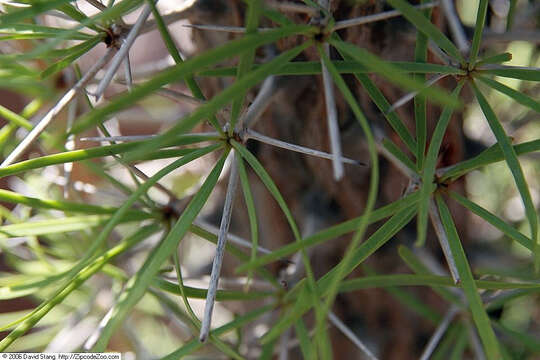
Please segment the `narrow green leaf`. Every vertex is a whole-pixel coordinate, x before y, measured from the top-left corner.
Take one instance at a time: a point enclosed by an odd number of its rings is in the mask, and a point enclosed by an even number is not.
[[[528,249],[532,252],[534,248],[534,241],[524,235],[513,227],[509,225],[501,219],[484,208],[464,197],[455,192],[449,192],[450,197],[457,201],[461,205],[477,215],[501,231],[507,236]]]
[[[43,278],[36,279],[36,274],[29,275],[30,281],[17,281],[10,283],[3,283],[0,289],[0,299],[7,299],[29,295],[38,291],[43,291],[48,285],[55,284],[67,273],[65,271]],[[155,225],[146,226],[138,230],[135,235],[135,243],[132,238],[128,238],[112,249],[106,251],[86,269],[81,271],[80,274],[84,274],[89,268],[94,273],[101,269],[101,266],[137,242],[158,231],[160,226],[153,224]],[[17,322],[15,318],[12,323]],[[3,330],[7,330],[6,329],[3,325]]]
[[[530,81],[540,82],[540,68],[531,68],[511,66],[499,65],[487,65],[474,71],[480,74],[488,73],[489,74],[503,77],[519,79],[523,80]]]
[[[3,25],[14,23],[31,18],[41,14],[47,11],[57,8],[65,3],[66,3],[72,0],[49,0],[51,1],[34,2],[31,6],[22,8],[0,15],[0,24]]]
[[[64,32],[66,30],[63,28],[59,28],[34,24],[22,23],[14,24],[0,25],[0,34],[4,34],[16,36],[17,35],[31,35],[36,34],[43,37],[55,37]],[[69,39],[74,40],[87,40],[93,38],[94,36],[80,32],[75,32],[71,38]],[[0,38],[4,40],[4,37]]]
[[[81,23],[85,21],[89,21],[89,19],[85,14],[80,11],[74,6],[68,3],[65,3],[60,5],[57,9],[59,11],[65,14],[74,20],[79,23]],[[92,29],[97,32],[100,32],[100,28],[92,23],[90,21],[86,26],[91,29]]]
[[[284,246],[267,255],[259,256],[256,261],[249,262],[238,267],[236,271],[241,272],[251,269],[261,267],[269,263],[279,260],[299,251],[302,248],[306,249],[328,240],[337,238],[345,234],[355,231],[363,220],[363,216],[358,217],[330,227],[312,235],[307,237],[300,242],[292,243]],[[419,198],[419,193],[415,192],[401,199],[377,209],[372,212],[369,217],[369,225],[392,215],[417,203]]]
[[[246,292],[242,291],[222,290],[218,290],[217,294],[216,301],[239,301],[260,300],[273,295],[273,292],[254,291]],[[180,295],[181,293],[177,284],[158,277],[157,277],[152,281],[151,285],[170,293]],[[186,296],[190,298],[205,299],[207,294],[207,289],[197,288],[186,286],[184,286]]]
[[[340,292],[349,292],[363,289],[392,287],[401,286],[418,286],[441,287],[462,287],[462,285],[456,285],[451,277],[447,276],[407,274],[393,274],[391,275],[372,275],[345,281],[340,285]],[[525,289],[538,289],[540,292],[540,284],[534,283],[519,283],[499,281],[489,281],[475,280],[476,288],[494,290]]]
[[[498,54],[484,58],[476,63],[475,66],[476,67],[488,64],[498,64],[504,62],[510,61],[512,58],[512,54],[507,52],[499,54]]]
[[[362,85],[372,100],[387,120],[390,125],[398,135],[403,142],[412,153],[415,154],[415,150],[417,146],[416,143],[408,129],[404,124],[395,111],[388,111],[391,109],[391,105],[383,94],[370,78],[366,74],[354,73],[355,77]]]
[[[183,148],[179,149],[165,149],[159,150],[153,153],[148,154],[139,160],[141,160],[141,161],[161,159],[170,158],[176,158],[190,154],[197,150],[197,148]]]
[[[540,102],[533,99],[522,92],[513,89],[501,83],[487,77],[479,76],[477,78],[492,88],[510,97],[519,103],[529,108],[538,113],[540,113]]]
[[[246,34],[256,34],[257,32],[262,4],[260,0],[252,0],[248,2],[248,7],[246,13]],[[249,72],[251,67],[252,67],[255,56],[255,49],[252,49],[240,55],[239,63],[237,67],[236,80],[241,79],[245,74]],[[243,105],[246,92],[243,92],[242,96],[235,98],[232,103],[231,110],[228,133],[232,137],[242,107]]]
[[[382,146],[391,154],[402,164],[410,170],[413,174],[417,172],[415,165],[409,157],[393,142],[385,138],[382,141]]]
[[[429,202],[432,194],[435,189],[434,178],[437,160],[441,144],[452,115],[453,111],[450,107],[445,107],[442,112],[438,121],[430,142],[422,175],[422,186],[420,190],[420,197],[418,213],[417,228],[417,235],[416,246],[423,246],[425,242],[427,230]],[[460,92],[465,82],[459,82],[452,94],[452,98],[458,98]]]
[[[80,44],[74,46],[70,49],[69,54],[62,59],[48,67],[40,74],[40,78],[43,79],[62,70],[68,66],[72,63],[77,59],[91,50],[95,46],[102,41],[101,37],[96,36]]]
[[[405,18],[411,22],[416,28],[431,39],[442,49],[447,52],[447,54],[458,60],[461,64],[465,64],[465,60],[455,45],[434,25],[418,10],[404,0],[387,0],[393,7],[401,12]]]
[[[487,14],[488,0],[479,0],[475,29],[471,46],[469,56],[469,70],[472,70],[474,68],[480,45],[483,31],[484,33],[486,14]]]
[[[452,347],[457,335],[463,332],[461,328],[460,324],[451,324],[441,340],[439,344],[431,356],[431,360],[444,360],[448,359],[450,348]]]
[[[2,284],[0,287],[0,300],[6,300],[11,299],[18,298],[30,295],[40,290],[44,290],[48,285],[53,284],[58,280],[59,276],[50,276],[44,279],[36,280],[36,275],[31,275],[33,279],[31,280],[23,280],[18,277],[11,283],[7,277],[2,277]],[[1,324],[3,325],[6,324],[11,322],[6,322]],[[13,319],[14,322],[18,319]]]
[[[446,168],[439,175],[442,182],[448,180],[453,181],[474,169],[504,160],[504,156],[499,145],[495,144],[484,151],[477,156]],[[540,140],[532,140],[534,141],[527,142],[513,146],[515,153],[519,155],[540,151]]]
[[[132,151],[146,142],[144,141],[132,142],[98,147],[78,150],[68,151],[36,158],[19,162],[2,168],[0,168],[0,178],[5,176],[17,174],[29,170],[42,168],[46,166],[86,160],[98,157],[109,156]],[[195,142],[199,142],[216,139],[212,136],[207,137],[193,136],[187,134],[178,136],[177,139],[171,139],[169,143],[164,144],[164,146],[170,146],[188,144]],[[145,160],[155,155],[153,154],[144,154],[138,160]]]
[[[505,132],[503,127],[497,118],[491,107],[474,82],[471,82],[472,86],[477,99],[491,129],[495,136],[515,181],[523,202],[526,216],[530,225],[531,233],[531,238],[535,240],[534,246],[535,266],[536,270],[540,269],[540,247],[538,233],[538,221],[535,207],[531,197],[529,189],[516,153],[509,140]]]
[[[281,12],[277,10],[270,7],[263,7],[262,14],[263,15],[270,20],[275,23],[282,26],[289,25],[295,23],[291,20]]]
[[[34,33],[17,33],[9,35],[6,35],[0,36],[0,41],[13,40],[17,40],[40,39],[53,38],[57,37],[54,34],[33,32]],[[6,56],[3,56],[1,61],[0,62],[2,62],[6,59],[10,58],[18,58],[17,54],[10,54]]]
[[[146,292],[156,274],[163,263],[177,247],[179,242],[185,235],[196,216],[198,215],[217,182],[225,161],[228,151],[219,160],[197,193],[193,198],[167,236],[150,255],[142,267],[126,286],[126,290],[121,294],[116,305],[115,305],[111,316],[103,326],[102,331],[96,342],[92,347],[92,351],[102,352],[105,350],[109,340],[115,330],[121,323],[129,312],[142,297]]]
[[[481,299],[463,248],[449,210],[441,196],[437,194],[436,199],[442,222],[449,241],[450,248],[454,258],[461,280],[461,285],[464,291],[469,307],[471,314],[481,339],[488,359],[500,359],[499,345],[496,337],[491,327],[489,318],[484,308],[484,305]]]
[[[306,328],[302,319],[299,319],[295,324],[295,329],[296,337],[299,341],[301,351],[304,359],[313,359],[316,357],[316,353],[312,343],[309,338],[309,334]]]
[[[414,113],[416,128],[416,137],[417,147],[416,151],[417,169],[420,172],[423,168],[424,158],[426,149],[427,131],[427,117],[426,113],[427,109],[427,103],[426,98],[416,96],[414,99]],[[426,63],[427,59],[428,41],[428,37],[423,33],[417,30],[417,36],[414,57],[415,62],[420,63]],[[426,76],[422,74],[416,74],[413,78],[421,82],[426,82]],[[429,21],[431,13],[431,9],[426,9],[421,12]]]
[[[7,120],[14,125],[21,127],[28,130],[32,130],[33,126],[26,118],[16,113],[1,105],[0,106],[0,116],[4,117]],[[43,132],[40,136],[47,141],[53,139],[47,132]]]
[[[414,215],[415,211],[414,207],[409,207],[400,211],[393,216],[364,242],[351,252],[353,253],[351,262],[347,266],[344,271],[347,275],[357,267],[366,259],[393,237],[394,235],[410,222]],[[336,266],[321,278],[318,283],[321,293],[325,294],[331,283],[336,280],[335,277],[337,266]]]
[[[25,316],[28,310],[23,310],[19,311],[16,311],[5,313],[0,314],[0,324],[7,324],[15,322],[18,319]],[[57,319],[66,316],[66,309],[56,308],[51,311],[50,317],[47,318],[42,321],[41,325],[46,326],[54,325]]]
[[[112,214],[118,209],[114,207],[91,205],[92,204],[79,203],[64,201],[41,199],[24,196],[17,193],[6,190],[0,189],[0,201],[16,204],[22,204],[33,208],[52,209],[68,212],[80,212],[90,214]],[[133,214],[137,213],[142,217],[151,215],[141,211],[133,210]]]
[[[429,96],[430,100],[437,103],[450,106],[456,108],[461,106],[460,101],[454,98],[449,97],[447,92],[440,89],[435,86],[426,87],[424,83],[419,82],[405,75],[399,71],[393,66],[383,61],[374,55],[364,49],[359,48],[351,44],[331,39],[330,43],[340,51],[349,55],[357,61],[376,73],[382,76],[391,82],[396,84],[408,90],[419,91],[419,96]]]
[[[255,261],[257,256],[258,240],[259,237],[257,216],[255,208],[255,204],[252,193],[250,187],[248,177],[244,163],[244,160],[240,157],[236,157],[239,177],[243,193],[248,215],[250,227],[250,231],[252,243],[251,256],[250,261],[253,262]],[[253,270],[248,271],[248,285],[253,276]]]
[[[400,258],[406,263],[409,268],[417,274],[422,275],[433,275],[432,273],[413,253],[410,249],[400,244],[398,251]],[[433,291],[435,292],[450,303],[459,304],[461,299],[447,289],[443,287],[439,286],[432,286]]]
[[[16,131],[17,127],[14,122],[19,121],[20,125],[25,127],[32,128],[32,124],[25,119],[35,114],[40,108],[43,103],[43,99],[39,97],[33,100],[25,106],[20,115],[15,113],[6,108],[0,106],[0,115],[5,117],[12,124],[5,125],[0,131],[0,153],[2,153],[9,140],[14,138],[12,136],[15,131]],[[40,135],[45,136],[44,135],[45,132]]]
[[[430,73],[456,75],[466,75],[465,71],[455,67],[444,65],[428,63],[423,63],[396,61],[387,61],[386,63],[395,67],[396,71],[407,73],[429,74]],[[272,72],[271,75],[321,75],[321,66],[319,61],[296,61],[288,64],[279,69]],[[332,60],[332,62],[340,73],[345,74],[362,74],[374,72],[358,62],[348,59],[344,61],[340,60]],[[232,77],[236,75],[236,67],[217,67],[217,68],[201,70],[197,72],[197,76],[220,77]],[[252,70],[259,68],[262,65],[254,64]]]
[[[29,222],[0,226],[0,245],[5,246],[5,239],[18,237],[46,235],[60,233],[79,231],[103,225],[111,218],[107,215],[87,215],[85,216],[77,216],[54,219]],[[123,222],[134,221],[140,221],[152,217],[148,214],[142,213],[131,213],[123,219]]]
[[[372,100],[387,120],[390,125],[410,151],[414,154],[415,153],[416,143],[408,129],[403,122],[394,111],[390,112],[391,106],[384,95],[367,75],[358,72],[354,72],[354,76],[362,85]],[[337,50],[345,60],[353,60],[353,57],[342,51]],[[332,37],[339,41],[340,39],[337,33],[333,33]],[[352,61],[353,64],[361,65],[356,61]],[[424,68],[428,64],[419,64]]]
[[[466,329],[462,329],[464,330],[462,332],[458,334],[458,337],[452,349],[451,355],[450,355],[449,359],[452,360],[459,360],[463,359],[464,351],[466,350],[468,343],[468,335]],[[466,326],[469,327],[471,326]]]

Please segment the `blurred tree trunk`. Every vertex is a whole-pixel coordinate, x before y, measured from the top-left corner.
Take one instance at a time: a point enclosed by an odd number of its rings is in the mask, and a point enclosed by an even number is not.
[[[362,214],[369,184],[369,167],[345,165],[345,176],[340,182],[333,181],[331,161],[298,154],[251,141],[248,146],[263,164],[276,183],[294,214],[303,235],[308,235],[318,230]],[[434,325],[400,303],[391,291],[373,289],[346,294],[337,298],[334,309],[340,318],[383,359],[416,359],[434,330]],[[257,131],[277,139],[329,152],[329,145],[322,80],[321,76],[279,77],[275,98],[255,127]],[[367,49],[385,60],[413,61],[416,32],[402,17],[356,27],[338,32],[342,38]],[[273,250],[295,240],[281,211],[255,175],[251,174],[252,187],[255,195],[262,245]],[[190,20],[194,24],[242,26],[245,4],[241,1],[204,1],[195,4],[200,8]],[[338,96],[339,125],[344,156],[368,163],[369,157],[362,130],[354,116],[342,99]],[[396,273],[409,271],[397,255],[397,245],[412,244],[415,238],[415,226],[411,223],[405,230],[366,261],[366,267],[378,273]],[[405,149],[382,115],[353,76],[346,76],[346,80],[356,96],[373,129]],[[387,204],[398,199],[408,185],[408,180],[393,166],[381,157],[381,177],[377,207]],[[310,256],[318,277],[338,263],[351,236],[345,236],[311,249]],[[461,117],[454,115],[442,148],[440,167],[459,161],[463,155]],[[390,10],[378,1],[336,1],[332,1],[334,17],[338,19],[352,18]],[[228,33],[193,30],[193,40],[199,52],[215,47],[236,36]],[[340,333],[331,329],[335,359],[359,359],[358,350]],[[249,237],[249,228],[241,194],[239,195],[231,231]],[[405,93],[379,77],[369,75],[392,104]],[[446,305],[430,291],[413,288],[414,294],[441,313],[445,311]],[[202,83],[206,96],[211,97],[224,88],[231,79],[205,79]],[[414,135],[413,103],[411,102],[396,111]],[[445,264],[436,239],[430,229],[427,246],[441,264]],[[439,107],[428,105],[428,132],[432,131],[440,112]],[[305,15],[286,14],[295,23],[307,23],[310,19]],[[431,20],[440,27],[444,28],[439,10],[434,8]],[[312,49],[301,55],[302,60],[318,60],[316,52]],[[278,51],[288,48],[297,40],[280,41]],[[448,78],[441,82],[442,87],[453,88],[455,79]],[[261,26],[273,26],[263,18]],[[359,276],[363,272],[358,268],[354,275]],[[258,54],[257,60],[261,61],[265,54]],[[430,56],[429,62],[438,62]],[[465,222],[457,218],[458,225]],[[256,92],[247,97],[252,99]]]

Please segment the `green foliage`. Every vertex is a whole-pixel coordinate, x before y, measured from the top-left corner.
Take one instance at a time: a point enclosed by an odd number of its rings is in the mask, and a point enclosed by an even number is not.
[[[469,53],[465,54],[430,20],[431,9],[420,10],[404,0],[388,0],[418,32],[413,61],[386,61],[377,54],[339,37],[331,13],[306,0],[306,13],[327,18],[298,25],[260,0],[246,1],[244,34],[188,59],[183,59],[170,33],[169,22],[152,1],[113,1],[94,16],[87,16],[67,0],[50,1],[24,1],[28,7],[9,7],[0,16],[0,41],[26,44],[27,53],[1,53],[0,86],[19,92],[33,99],[20,115],[0,105],[0,115],[9,122],[0,130],[0,156],[6,158],[22,145],[14,134],[19,130],[38,131],[34,144],[41,155],[0,166],[0,178],[19,177],[35,195],[0,189],[0,200],[11,208],[0,207],[0,246],[2,259],[11,269],[0,275],[0,300],[27,298],[38,304],[27,312],[0,313],[0,330],[9,332],[0,342],[0,351],[42,350],[60,330],[66,315],[78,316],[80,301],[104,318],[82,349],[96,351],[115,350],[112,335],[128,331],[138,314],[159,323],[162,316],[174,316],[186,324],[192,338],[187,339],[170,334],[177,341],[164,360],[199,354],[207,345],[198,339],[210,318],[199,319],[189,299],[226,300],[256,305],[201,336],[226,357],[244,359],[243,331],[268,314],[271,319],[258,344],[261,358],[270,358],[280,350],[280,340],[294,335],[305,358],[332,358],[328,322],[338,294],[381,287],[407,308],[437,325],[444,317],[407,290],[411,286],[428,288],[460,312],[446,329],[433,358],[461,358],[478,333],[486,358],[539,356],[538,340],[523,327],[519,329],[491,316],[492,307],[509,308],[513,298],[538,299],[539,284],[531,280],[540,268],[540,242],[537,211],[529,168],[539,169],[523,158],[540,150],[540,138],[513,144],[492,97],[501,95],[513,106],[520,104],[526,116],[538,117],[540,104],[535,98],[538,88],[518,89],[508,81],[540,82],[539,68],[500,65],[513,58],[513,53],[482,51],[482,36],[486,28],[487,0],[480,0]],[[257,86],[274,76],[318,76],[329,73],[339,96],[361,127],[369,158],[369,184],[362,214],[303,237],[293,211],[263,163],[246,145],[253,122],[246,121],[258,101],[247,101]],[[145,25],[156,28],[175,63],[100,105],[69,115],[68,127],[30,122],[31,115],[50,113],[53,118],[80,99],[90,80],[82,80],[66,92],[76,95],[48,106],[49,97],[35,96],[35,91],[49,85],[54,77],[77,66],[78,60],[102,42],[118,47],[133,28],[124,24],[121,17],[147,5],[154,15]],[[119,112],[150,101],[165,87],[182,81],[191,92],[196,108],[159,134],[118,143],[108,138],[109,145],[73,149],[70,142],[97,127],[101,130]],[[502,232],[501,246],[522,245],[527,272],[487,273],[497,278],[485,280],[462,242],[448,204],[450,199]],[[242,291],[183,285],[183,260],[177,251],[188,239],[223,244],[226,254],[235,256],[234,275],[248,274]],[[498,211],[448,189],[461,177],[502,161],[507,164],[513,192],[520,197],[526,222],[510,223]],[[446,167],[439,166],[443,142],[454,114],[471,105],[464,92],[469,87],[497,143],[477,155]],[[422,246],[430,236],[429,219],[443,248],[452,277],[436,274],[408,247],[402,244],[396,252],[411,273],[376,274],[364,263],[416,218],[416,246]],[[216,190],[221,175],[238,174],[251,241],[233,244],[224,215],[220,230],[214,234],[198,222]],[[68,200],[41,173],[61,167],[69,174],[72,163],[97,177],[105,184],[127,194],[115,203],[97,205],[78,195]],[[254,180],[260,181],[289,224],[294,242],[272,250],[260,248],[262,207],[258,206]],[[409,178],[409,190],[398,199],[382,206],[377,203],[382,186],[379,155],[384,155]],[[215,162],[202,183],[178,193],[158,182],[174,171],[183,171],[204,158]],[[315,246],[330,243],[350,233],[354,233],[341,260],[318,279],[310,255]],[[413,133],[373,79],[373,74],[414,97]],[[394,133],[381,140],[373,134],[374,120],[366,118],[352,83],[363,89]],[[265,265],[289,262],[288,258],[297,253],[302,256],[295,273],[302,277],[286,288]],[[206,77],[234,77],[233,83],[209,99],[199,81]],[[92,302],[104,278],[116,300],[107,315]],[[51,10],[71,18],[77,25],[67,28],[46,26],[37,21]],[[167,157],[175,160],[148,177],[135,164]],[[134,180],[134,187],[108,173],[114,163],[128,169]],[[428,62],[430,41],[449,59],[445,65]],[[428,106],[440,108],[440,116],[431,134],[428,130]],[[427,83],[427,74],[455,79],[451,87]],[[155,187],[169,198],[163,206],[149,191]],[[259,50],[281,48],[281,53],[260,59]],[[191,133],[192,129],[208,121],[213,132]],[[487,291],[504,291],[514,296],[492,299]],[[121,265],[126,259],[135,260],[136,268],[128,270]],[[316,319],[313,330],[305,315],[312,311]],[[307,61],[299,55],[308,52],[320,61]],[[329,44],[335,50],[330,57],[323,46]],[[512,2],[512,14],[506,23],[510,28],[516,2]],[[255,284],[263,282],[266,290],[255,290]],[[222,115],[229,105],[231,110],[226,120]],[[272,29],[260,28],[272,20]],[[327,103],[337,103],[328,94]],[[171,271],[175,281],[165,277]]]

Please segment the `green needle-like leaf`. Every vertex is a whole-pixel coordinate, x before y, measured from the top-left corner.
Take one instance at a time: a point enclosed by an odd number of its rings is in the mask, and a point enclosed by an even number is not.
[[[449,243],[461,280],[461,285],[464,291],[469,307],[471,314],[483,344],[487,358],[495,360],[500,358],[499,344],[491,326],[489,318],[484,308],[484,305],[480,296],[468,262],[449,210],[441,196],[437,194],[436,200],[443,226],[448,238]]]
[[[468,209],[472,212],[479,216],[498,229],[510,238],[517,242],[532,252],[534,249],[534,241],[527,237],[495,215],[477,204],[462,196],[452,191],[448,194],[461,205]]]
[[[540,102],[535,100],[523,93],[513,89],[501,83],[489,78],[482,76],[478,76],[477,78],[492,88],[510,97],[519,103],[529,108],[538,113],[540,113]]]
[[[405,18],[415,25],[418,30],[422,32],[431,39],[442,49],[447,52],[447,54],[458,60],[461,64],[465,64],[465,60],[455,45],[434,25],[426,18],[422,12],[416,9],[406,1],[402,0],[387,0],[391,5],[402,13]]]
[[[540,72],[538,68],[530,68],[513,66],[495,65],[487,65],[475,70],[475,72],[481,74],[485,73],[489,74],[503,77],[519,79],[529,81],[540,82]]]
[[[250,291],[250,292],[226,290],[218,290],[216,298],[216,301],[238,301],[259,300],[274,295],[274,292]],[[180,295],[181,293],[178,284],[173,283],[158,277],[153,280],[152,285],[170,293]],[[205,299],[207,294],[207,289],[196,288],[187,286],[184,286],[186,296],[190,298]]]
[[[23,172],[34,169],[40,169],[46,166],[86,160],[94,158],[129,152],[143,145],[144,141],[134,142],[110,145],[78,150],[68,151],[27,160],[23,161],[1,168],[0,169],[0,178],[10,175],[14,175]],[[164,146],[182,145],[217,139],[215,136],[203,136],[186,134],[178,136],[176,140],[172,138],[170,143],[166,143]],[[137,160],[142,160],[151,159],[162,154],[168,156],[171,154],[166,153],[157,152],[152,154],[143,154]]]
[[[393,66],[398,71],[404,73],[431,74],[466,75],[465,71],[455,67],[437,64],[396,61],[387,61],[386,63]],[[322,71],[320,62],[316,61],[297,61],[287,64],[279,69],[272,72],[271,75],[320,75]],[[345,61],[339,60],[332,60],[332,62],[340,73],[345,74],[366,74],[374,71],[356,61],[352,61],[350,57],[344,56]],[[232,77],[236,75],[236,67],[216,67],[216,68],[198,71],[197,76],[220,77]],[[252,70],[259,68],[262,65],[254,64]]]
[[[340,292],[346,292],[355,291],[363,289],[376,288],[382,288],[400,286],[419,286],[442,287],[462,287],[464,284],[455,284],[452,278],[448,276],[427,275],[405,274],[394,274],[390,275],[373,275],[345,281],[340,285]],[[540,284],[532,283],[521,283],[498,281],[489,281],[475,280],[476,287],[482,289],[497,290],[520,289],[540,289]]]
[[[259,25],[259,20],[262,7],[262,4],[260,0],[253,0],[248,2],[248,8],[246,14],[246,34],[253,34],[257,33],[257,28]],[[244,75],[250,71],[255,57],[255,48],[242,54],[238,63],[236,77],[237,80],[241,79]],[[230,120],[228,131],[229,137],[233,134],[243,105],[246,92],[244,92],[242,96],[233,100],[231,109]]]
[[[427,117],[426,113],[427,109],[427,102],[425,98],[421,97],[414,97],[414,112],[416,128],[416,137],[417,147],[416,152],[417,166],[417,170],[422,171],[426,147],[427,129]],[[415,62],[422,63],[427,63],[428,38],[423,32],[417,32],[417,35],[414,58]],[[415,74],[415,79],[422,82],[426,81],[425,75],[421,74]],[[422,12],[427,19],[429,20],[431,13],[431,9],[427,9]],[[422,4],[425,1],[421,1]]]
[[[1,36],[0,39],[5,40],[9,38],[13,39],[26,38],[53,38],[65,32],[65,29],[61,28],[38,25],[35,24],[20,23],[16,24],[0,25],[0,35],[6,34],[8,37]],[[68,39],[73,40],[90,40],[94,36],[80,32],[76,32]]]
[[[11,12],[0,15],[0,24],[5,25],[18,22],[26,19],[31,18],[50,10],[51,10],[56,8],[72,0],[53,0],[49,1],[34,2],[31,6],[22,8]]]
[[[475,25],[475,29],[469,55],[469,70],[471,70],[475,67],[476,60],[480,46],[482,35],[484,31],[484,27],[488,5],[488,0],[480,0],[478,6],[477,16]]]
[[[26,118],[16,113],[1,105],[0,106],[0,116],[4,117],[7,120],[12,124],[23,128],[27,130],[32,130],[33,126]],[[48,141],[52,138],[48,133],[44,132],[39,136]]]
[[[425,242],[427,229],[429,202],[431,197],[431,193],[435,190],[434,177],[437,160],[441,144],[452,115],[453,111],[450,107],[445,107],[438,121],[430,142],[422,175],[422,186],[420,192],[421,195],[419,205],[417,227],[417,237],[416,246],[423,246]],[[460,91],[464,84],[462,81],[457,86],[452,95],[453,98],[458,98]]]
[[[118,209],[114,207],[91,205],[89,204],[63,201],[40,199],[21,195],[17,193],[6,190],[0,189],[0,201],[16,204],[22,204],[37,209],[41,208],[44,209],[53,209],[68,212],[76,212],[90,214],[112,214]],[[132,210],[132,214],[140,214],[141,217],[148,216],[151,214],[146,214],[142,211]]]
[[[510,61],[512,58],[512,54],[505,52],[506,53],[497,54],[483,59],[477,62],[475,66],[476,67],[488,64],[497,64]]]
[[[247,210],[249,221],[250,227],[250,231],[252,242],[251,257],[250,261],[255,262],[257,255],[258,242],[259,236],[258,223],[257,216],[255,208],[255,203],[251,189],[249,183],[247,172],[244,164],[244,160],[240,157],[235,157],[237,162],[238,172],[242,189]],[[248,285],[251,280],[253,276],[253,270],[248,271]]]
[[[392,155],[403,165],[410,170],[411,174],[417,173],[416,166],[408,156],[396,145],[391,141],[386,138],[382,140],[382,146]]]
[[[88,215],[86,216],[78,216],[23,223],[0,226],[0,244],[5,247],[5,239],[19,237],[44,235],[77,231],[100,226],[107,222],[111,216],[103,215]],[[122,222],[133,221],[140,221],[152,216],[142,213],[133,213],[128,217],[124,218]]]
[[[529,223],[531,231],[531,238],[536,240],[534,245],[535,263],[535,268],[540,270],[540,247],[538,233],[538,220],[536,210],[532,200],[528,185],[526,181],[520,164],[517,155],[506,134],[503,127],[497,118],[491,107],[474,82],[472,82],[472,86],[477,99],[490,127],[496,138],[510,170],[513,176],[524,205],[525,213]]]
[[[432,271],[429,270],[411,250],[403,245],[399,245],[398,252],[400,257],[407,265],[414,272],[419,275],[433,275]],[[440,295],[444,299],[451,303],[460,304],[461,299],[447,289],[441,286],[432,286],[433,291]],[[452,285],[454,282],[452,279]]]
[[[444,181],[448,180],[453,181],[474,169],[504,160],[505,158],[499,145],[495,144],[484,151],[475,157],[461,162],[444,169],[443,170],[440,175],[440,180]],[[540,151],[540,140],[535,140],[527,142],[521,144],[513,145],[514,150],[518,156],[519,155]]]
[[[41,73],[40,76],[43,79],[62,70],[71,64],[77,59],[91,50],[95,46],[102,41],[102,38],[98,36],[90,39],[69,49],[69,53],[62,59],[55,63],[50,66]]]
[[[350,56],[355,60],[365,66],[372,71],[384,77],[391,82],[403,87],[408,90],[419,91],[419,96],[426,96],[429,92],[429,98],[434,102],[454,108],[461,106],[460,101],[448,96],[446,92],[434,86],[428,87],[424,84],[404,75],[393,66],[383,61],[376,56],[365,50],[348,43],[331,39],[330,41],[331,45]]]
[[[383,94],[370,78],[369,75],[358,72],[354,72],[355,77],[362,85],[372,100],[378,108],[384,115],[390,125],[398,135],[403,142],[412,153],[415,154],[416,144],[408,129],[403,122],[394,111],[388,111],[391,109],[391,105]],[[345,60],[353,60],[354,58],[345,52],[338,49],[338,51]],[[432,64],[416,64],[414,65],[421,65],[417,68],[423,68],[428,67]],[[335,33],[331,36],[337,41],[341,41],[340,37]],[[333,61],[333,65],[334,63],[339,70],[338,62]],[[348,61],[359,65],[361,65],[356,61]],[[400,66],[396,64],[396,69]]]

